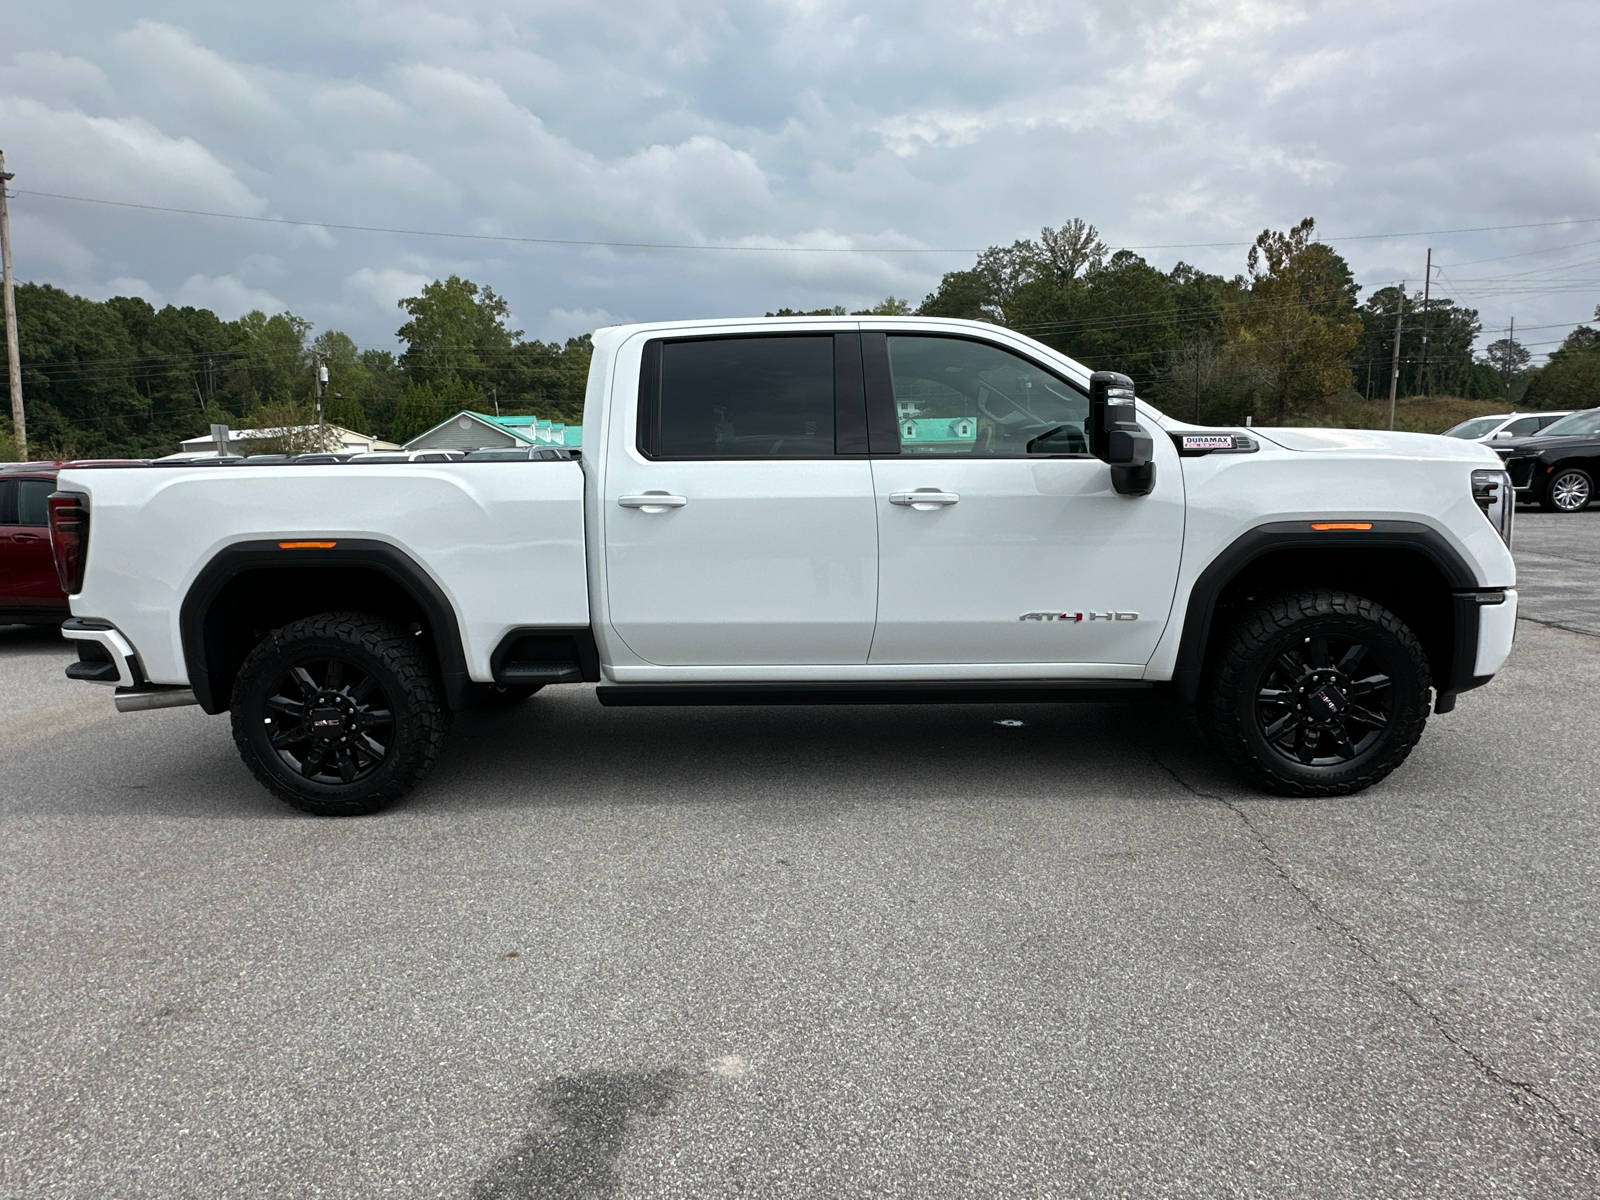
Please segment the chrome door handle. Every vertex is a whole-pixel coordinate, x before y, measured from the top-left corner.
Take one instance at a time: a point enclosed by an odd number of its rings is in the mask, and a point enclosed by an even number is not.
[[[892,504],[910,507],[919,511],[929,511],[958,503],[960,499],[959,494],[929,488],[908,492],[900,492],[892,493],[889,498]]]
[[[661,492],[654,491],[639,495],[625,495],[618,498],[619,505],[625,508],[633,508],[645,513],[658,513],[685,506],[687,502],[686,498]]]

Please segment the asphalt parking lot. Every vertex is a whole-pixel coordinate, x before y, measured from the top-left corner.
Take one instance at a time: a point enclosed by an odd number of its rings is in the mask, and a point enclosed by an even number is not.
[[[116,716],[105,693],[61,678],[71,652],[50,635],[0,629],[0,1001],[0,1194],[18,1197],[415,1197],[1028,1196],[1594,1197],[1600,1189],[1600,912],[1596,707],[1600,700],[1600,511],[1569,517],[1522,512],[1517,532],[1525,608],[1513,661],[1494,683],[1433,722],[1411,761],[1380,788],[1342,801],[1285,801],[1254,794],[1217,767],[1181,713],[1153,706],[602,710],[585,689],[551,689],[516,711],[462,717],[440,771],[406,805],[371,819],[332,821],[300,816],[257,788],[236,756],[225,721],[188,709]]]

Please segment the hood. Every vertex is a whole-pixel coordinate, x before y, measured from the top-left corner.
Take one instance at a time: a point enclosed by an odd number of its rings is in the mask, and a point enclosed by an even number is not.
[[[1266,441],[1292,451],[1315,453],[1346,453],[1359,456],[1383,455],[1400,457],[1497,462],[1499,457],[1485,444],[1428,434],[1337,428],[1295,428],[1254,426],[1247,431]]]
[[[1576,443],[1585,442],[1600,442],[1600,435],[1590,434],[1545,435],[1541,434],[1514,438],[1497,440],[1488,444],[1503,457],[1511,453],[1526,454],[1536,454],[1548,449],[1569,447]]]

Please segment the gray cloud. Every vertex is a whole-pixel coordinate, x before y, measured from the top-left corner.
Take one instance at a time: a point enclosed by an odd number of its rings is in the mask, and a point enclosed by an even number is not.
[[[257,11],[174,0],[130,14],[120,5],[31,6],[8,20],[11,59],[0,62],[0,128],[16,188],[234,213],[473,233],[728,245],[981,248],[1081,214],[1118,245],[1238,241],[1311,213],[1327,235],[1488,225],[1600,216],[1600,153],[1590,83],[1600,17],[1592,4],[1505,5],[1474,0],[1430,0],[1385,7],[1331,0],[1174,0],[1127,4],[878,0],[870,6],[817,0],[745,5],[644,0],[611,3],[284,3]],[[271,303],[383,345],[399,322],[393,302],[425,279],[456,270],[502,290],[530,334],[565,337],[590,322],[762,311],[778,305],[864,304],[891,292],[916,300],[971,255],[695,253],[517,246],[238,223],[20,197],[14,203],[19,274],[102,296],[119,289],[233,313]],[[1591,247],[1494,263],[1454,265],[1600,237],[1600,225],[1338,244],[1367,287],[1419,278],[1428,245],[1444,268],[1435,287],[1480,308],[1489,325],[1552,326],[1586,317],[1600,294]],[[1149,250],[1158,266],[1180,258],[1230,274],[1243,268],[1242,249]],[[1555,327],[1526,340],[1560,340]]]

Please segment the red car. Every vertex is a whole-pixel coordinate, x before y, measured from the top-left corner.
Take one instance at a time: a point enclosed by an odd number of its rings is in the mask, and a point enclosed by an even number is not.
[[[53,561],[48,526],[47,498],[55,489],[60,462],[7,465],[0,468],[0,624],[16,623],[58,625],[71,613]]]
[[[0,624],[58,625],[70,615],[69,603],[54,563],[48,525],[47,498],[55,490],[58,473],[64,467],[91,463],[133,465],[146,460],[89,460],[67,463],[56,461],[0,465]]]

